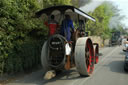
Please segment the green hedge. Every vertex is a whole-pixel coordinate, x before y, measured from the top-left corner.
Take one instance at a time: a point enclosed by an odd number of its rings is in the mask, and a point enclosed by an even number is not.
[[[38,41],[30,41],[26,42],[19,46],[18,45],[15,47],[14,48],[12,51],[12,53],[10,53],[8,57],[5,61],[5,63],[4,72],[9,73],[11,73],[23,71],[27,71],[31,70],[36,67],[39,66],[40,66],[40,60],[41,48],[43,44],[44,41],[42,40]]]
[[[39,10],[40,7],[39,6],[38,0],[0,0],[0,74],[7,73],[13,73],[22,71],[26,71],[33,68],[34,67],[38,66],[40,63],[40,53],[42,45],[45,39],[46,39],[47,31],[46,27],[43,25],[43,21],[37,18],[34,18],[35,15],[34,15],[37,10]]]
[[[0,40],[3,40],[0,43],[1,43],[0,48],[0,74],[7,73],[9,74],[12,73],[24,71],[25,72],[37,67],[40,66],[40,61],[41,51],[44,41],[48,38],[40,33],[41,32],[43,31],[38,30],[37,32],[35,29],[33,33],[33,31],[28,33],[29,34],[25,37],[20,38],[16,39],[14,36],[13,39],[7,38],[8,36],[9,38],[9,34],[7,37],[7,35],[0,38]],[[44,31],[47,33],[47,31],[43,30]],[[22,36],[17,36],[20,37]],[[4,33],[3,31],[2,33]]]

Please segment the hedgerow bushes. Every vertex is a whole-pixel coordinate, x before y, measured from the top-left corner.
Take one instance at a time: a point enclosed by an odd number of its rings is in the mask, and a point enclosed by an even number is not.
[[[37,0],[0,0],[0,74],[7,73],[11,73],[23,71],[29,70],[30,68],[32,69],[35,65],[35,67],[40,64],[40,53],[42,45],[45,39],[46,39],[47,31],[46,27],[43,25],[43,21],[34,17],[34,13],[40,8]]]

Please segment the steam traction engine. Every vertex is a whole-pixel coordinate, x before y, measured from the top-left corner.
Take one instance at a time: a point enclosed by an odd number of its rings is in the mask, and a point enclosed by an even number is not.
[[[63,70],[71,70],[69,69],[76,66],[77,71],[78,71],[81,76],[88,76],[93,73],[94,68],[94,64],[97,63],[98,63],[98,56],[99,48],[97,43],[95,43],[93,44],[91,39],[86,36],[85,37],[85,32],[82,27],[78,29],[77,29],[75,33],[73,34],[72,38],[72,42],[67,42],[66,38],[63,36],[59,34],[56,34],[50,37],[49,38],[44,44],[42,48],[41,57],[41,61],[43,68],[43,69],[46,72],[50,70],[54,70],[57,72]],[[79,19],[83,19],[84,23],[87,19],[94,21],[95,23],[95,19],[85,13],[79,9],[72,6],[68,6],[66,5],[64,6],[56,6],[44,9],[36,13],[36,14],[39,18],[42,14],[50,15],[52,14],[56,15],[56,19],[60,20],[62,19],[58,19],[59,17],[62,18],[62,15],[67,14],[69,14],[72,18],[75,21],[79,21]],[[60,15],[60,16],[58,15],[59,13]]]

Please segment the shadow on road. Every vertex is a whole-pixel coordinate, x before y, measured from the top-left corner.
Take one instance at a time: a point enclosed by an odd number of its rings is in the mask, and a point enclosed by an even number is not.
[[[59,74],[55,77],[53,79],[47,80],[42,84],[44,85],[50,82],[56,82],[58,80],[72,80],[84,78],[88,78],[86,77],[81,77],[78,72],[74,69],[75,70],[63,71],[63,72]]]
[[[110,71],[119,73],[123,74],[121,73],[126,74],[127,74],[124,70],[124,61],[122,60],[123,61],[119,60],[121,61],[113,61],[108,64],[109,65],[103,65],[109,67],[110,69]]]
[[[97,54],[100,56],[103,56],[103,54],[101,53]]]
[[[65,80],[64,82],[70,80],[72,80],[84,78],[89,78],[87,77],[81,77],[77,71],[75,70],[77,69],[73,69],[72,71],[72,69],[68,71],[63,71],[63,72],[59,74],[55,77],[49,80],[44,80],[43,77],[43,71],[41,70],[37,72],[33,73],[29,75],[26,75],[24,78],[18,79],[9,83],[10,84],[5,84],[8,85],[50,85],[48,84],[53,85],[53,83],[55,83],[59,81],[59,83],[62,79],[62,81]]]

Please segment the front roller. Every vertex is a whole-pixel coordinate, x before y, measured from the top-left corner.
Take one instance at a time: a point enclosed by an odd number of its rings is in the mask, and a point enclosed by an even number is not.
[[[92,75],[92,73],[94,69],[94,65],[95,61],[94,58],[94,54],[93,45],[91,39],[87,37],[81,37],[83,38],[78,38],[77,43],[76,41],[75,54],[75,61],[76,67],[78,71],[81,76],[89,76],[91,73]]]
[[[41,63],[43,67],[44,72],[47,72],[49,69],[50,71],[50,69],[47,58],[48,56],[48,42],[46,41],[43,46],[42,48],[41,55]]]

